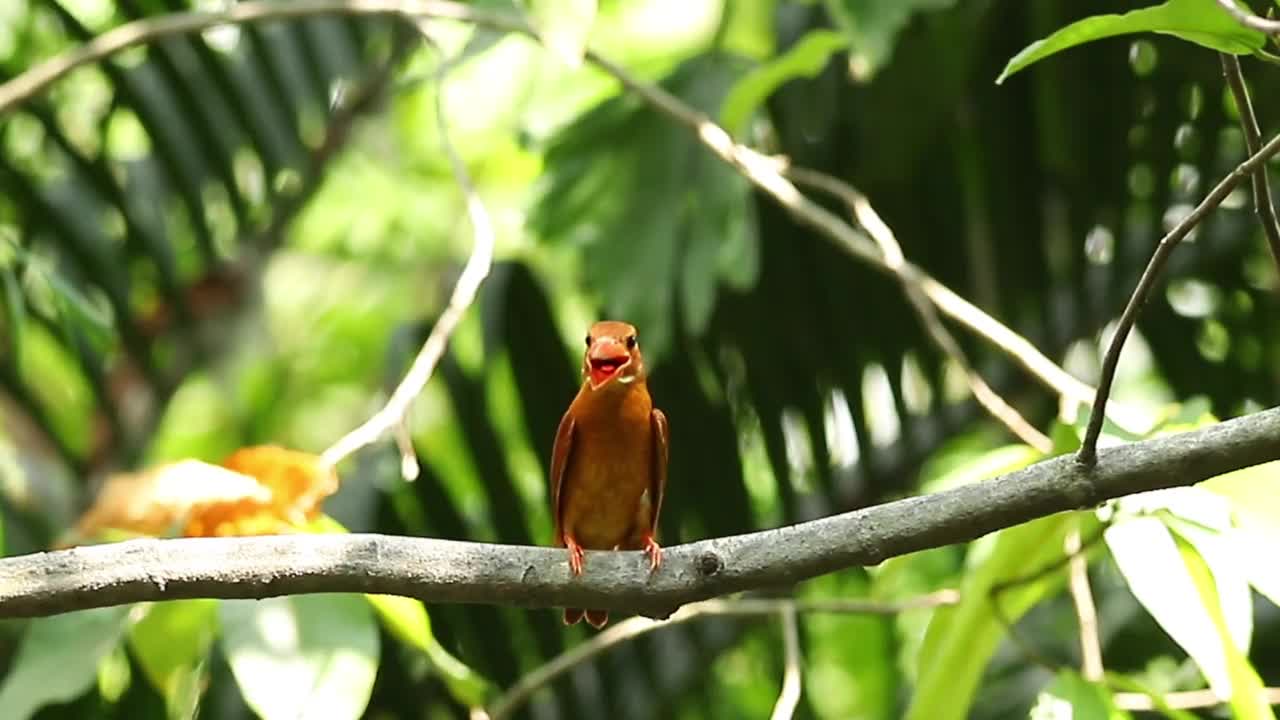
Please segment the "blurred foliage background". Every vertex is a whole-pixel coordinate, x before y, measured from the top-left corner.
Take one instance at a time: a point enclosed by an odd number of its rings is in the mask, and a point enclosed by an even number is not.
[[[672,423],[671,480],[662,526],[664,545],[778,526],[987,476],[1038,459],[972,403],[956,367],[931,345],[897,284],[817,237],[700,147],[698,140],[590,66],[576,66],[528,39],[438,22],[435,39],[460,64],[439,83],[440,52],[419,42],[412,27],[383,17],[327,17],[224,28],[134,49],[74,72],[0,119],[0,272],[6,313],[0,326],[0,484],[5,555],[39,551],[57,542],[109,474],[193,457],[216,462],[238,447],[268,442],[317,453],[378,408],[427,334],[472,244],[471,226],[435,125],[436,95],[498,231],[498,263],[411,416],[423,476],[407,484],[390,441],[349,460],[325,512],[349,530],[545,545],[551,538],[545,474],[557,421],[573,394],[582,329],[605,315],[637,324],[652,370],[651,389]],[[828,0],[577,0],[531,4],[535,18],[588,9],[590,46],[718,119],[748,144],[844,179],[868,195],[913,260],[1088,382],[1097,380],[1100,339],[1125,302],[1157,238],[1245,155],[1243,139],[1213,52],[1162,34],[1116,38],[1058,55],[995,85],[1004,64],[1026,45],[1081,17],[1138,6],[1089,0]],[[587,636],[549,611],[463,606],[372,605],[345,598],[296,598],[245,605],[196,601],[0,625],[0,713],[29,708],[38,717],[192,717],[353,717],[456,718]],[[967,593],[961,607],[878,616],[802,615],[803,689],[799,718],[935,717],[920,696],[955,717],[1019,718],[1049,695],[1107,708],[1112,688],[1158,692],[1202,688],[1213,673],[1145,603],[1114,539],[1089,558],[1107,668],[1126,680],[1105,690],[1060,670],[1080,665],[1075,614],[1060,572],[1020,587],[1005,604],[1040,657],[1010,639],[991,613],[987,591],[1061,557],[1064,534],[1098,528],[1091,512],[1049,519],[977,542],[838,573],[794,589],[800,597],[894,599],[955,586]],[[1185,425],[1274,405],[1280,390],[1277,276],[1242,188],[1183,246],[1127,348],[1115,397]],[[530,717],[763,717],[772,710],[783,672],[781,631],[773,620],[712,618],[657,632],[582,664],[520,711]],[[217,0],[10,0],[0,5],[0,80],[126,21],[177,10],[222,8]],[[1276,578],[1251,578],[1243,587],[1248,625],[1230,681],[1280,684],[1280,611],[1256,593]],[[1047,433],[1059,415],[1057,399],[985,342],[957,331],[976,368]],[[1264,136],[1280,127],[1276,69],[1245,59]],[[1279,525],[1274,499],[1259,492],[1255,509]],[[490,0],[476,5],[512,13],[531,7]],[[1197,519],[1224,534],[1241,522]],[[1217,488],[1252,488],[1275,472]],[[1074,437],[1069,416],[1054,439]]]

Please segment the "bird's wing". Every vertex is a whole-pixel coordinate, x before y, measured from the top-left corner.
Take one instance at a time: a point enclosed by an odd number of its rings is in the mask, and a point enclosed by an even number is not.
[[[555,439],[550,470],[550,482],[552,509],[555,532],[554,541],[556,545],[563,546],[562,527],[562,512],[561,499],[565,475],[573,448],[576,421],[568,410],[563,416],[559,424]]]
[[[652,518],[651,529],[657,535],[658,519],[664,496],[668,473],[668,424],[665,414],[655,407],[650,413],[651,434],[653,445],[653,461],[651,471],[650,486],[652,501]]]

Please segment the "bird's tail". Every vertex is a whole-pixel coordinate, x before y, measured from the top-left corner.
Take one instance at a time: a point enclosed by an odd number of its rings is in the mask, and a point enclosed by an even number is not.
[[[585,617],[586,621],[596,629],[601,629],[608,623],[608,611],[602,610],[586,610],[575,608],[565,608],[563,616],[565,625],[574,625]]]

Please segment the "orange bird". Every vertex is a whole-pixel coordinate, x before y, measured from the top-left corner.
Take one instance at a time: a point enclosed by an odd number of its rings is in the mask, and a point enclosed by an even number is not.
[[[646,371],[635,328],[625,322],[606,321],[593,324],[587,336],[582,369],[584,383],[558,425],[550,471],[552,509],[555,522],[555,545],[569,550],[569,565],[574,576],[583,573],[584,550],[645,550],[652,573],[661,565],[661,549],[655,536],[667,478],[668,426],[664,413],[653,407],[646,380]],[[603,610],[564,609],[564,622],[572,625],[584,617],[598,629],[607,624],[608,612]]]

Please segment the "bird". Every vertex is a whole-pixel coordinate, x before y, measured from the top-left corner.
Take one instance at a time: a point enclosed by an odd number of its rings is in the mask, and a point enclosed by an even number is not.
[[[586,550],[644,550],[652,574],[662,564],[662,550],[657,540],[658,521],[667,482],[669,424],[664,413],[653,406],[647,383],[647,372],[635,327],[623,321],[600,321],[591,326],[586,336],[582,367],[582,386],[559,422],[550,467],[551,498],[556,547],[567,548],[569,569],[574,576],[583,575]],[[608,622],[607,610],[564,609],[564,622],[569,626],[583,619],[598,630]]]

